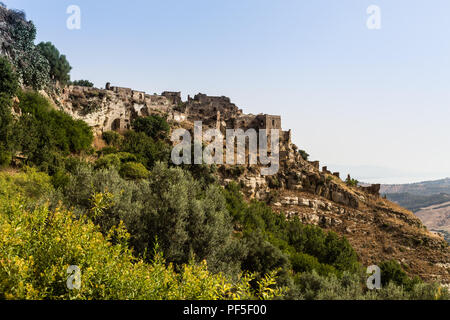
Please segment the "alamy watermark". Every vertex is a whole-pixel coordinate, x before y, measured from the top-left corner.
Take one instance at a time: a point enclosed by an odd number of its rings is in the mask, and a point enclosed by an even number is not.
[[[377,30],[381,29],[381,10],[379,6],[375,5],[370,5],[367,9],[366,11],[369,16],[367,20],[366,25],[369,30]]]
[[[279,169],[279,145],[280,129],[274,129],[269,130],[261,129],[257,133],[255,129],[249,129],[245,131],[242,129],[226,129],[226,150],[225,163],[229,165],[242,165],[246,164],[246,155],[248,151],[248,164],[253,165],[260,164],[267,167],[261,168],[261,175],[273,175],[277,173]],[[222,133],[219,129],[209,129],[203,133],[203,128],[201,120],[194,122],[194,141],[192,141],[191,132],[185,129],[178,129],[173,132],[170,140],[176,144],[172,150],[171,157],[172,162],[177,165],[186,164],[217,164],[219,165],[224,164],[224,137]],[[194,151],[192,156],[192,144]],[[237,141],[237,150],[235,147]],[[248,150],[246,147],[248,141]]]
[[[367,269],[366,273],[370,275],[367,280],[366,283],[368,289],[371,290],[377,289],[381,289],[381,269],[376,265],[372,265],[367,268]]]
[[[72,265],[67,268],[67,274],[69,274],[69,276],[67,279],[66,284],[68,289],[71,290],[77,289],[78,291],[81,287],[81,271],[79,267],[75,265]]]
[[[67,19],[66,21],[66,25],[69,30],[80,30],[81,28],[81,10],[79,6],[75,5],[71,5],[67,7],[66,13],[70,15]]]

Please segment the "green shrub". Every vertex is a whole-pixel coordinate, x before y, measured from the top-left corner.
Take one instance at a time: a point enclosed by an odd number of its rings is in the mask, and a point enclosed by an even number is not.
[[[121,162],[120,158],[115,154],[109,154],[107,155],[102,157],[98,159],[95,163],[95,169],[107,169],[115,167],[116,168],[120,168]]]
[[[53,185],[55,189],[59,189],[63,188],[67,186],[70,180],[70,177],[66,171],[61,168],[59,168],[51,178],[52,185]]]
[[[321,263],[319,261],[316,257],[311,256],[311,255],[300,252],[296,252],[290,256],[290,260],[292,265],[292,268],[295,273],[311,272],[314,271],[321,275],[326,275],[337,274],[337,270],[333,266]]]
[[[38,90],[43,88],[49,83],[50,77],[50,66],[48,61],[36,47],[34,43],[36,36],[36,29],[32,21],[24,21],[24,14],[18,13],[10,10],[8,13],[8,20],[10,27],[12,39],[12,61],[18,75],[24,85]]]
[[[18,88],[18,79],[9,61],[4,57],[0,57],[0,166],[8,165],[11,161],[13,143],[12,138],[13,118],[11,113],[12,103],[12,97],[16,95]]]
[[[428,284],[424,283],[420,283],[414,284],[409,290],[392,282],[378,290],[368,290],[365,284],[367,275],[363,274],[344,272],[342,276],[338,277],[333,274],[329,276],[322,276],[314,271],[296,275],[294,288],[287,294],[286,299],[324,300],[446,300],[450,298],[448,290],[435,283]]]
[[[0,145],[0,168],[6,167],[9,166],[12,160],[12,153],[9,151],[5,150],[5,148],[4,147]]]
[[[110,154],[118,153],[119,151],[120,150],[115,147],[107,146],[109,147],[105,147],[100,150],[99,150],[96,152],[98,157],[104,156]]]
[[[140,163],[132,162],[128,162],[123,164],[122,165],[119,172],[122,177],[128,179],[145,179],[149,176],[149,172],[145,167],[145,166]]]
[[[118,133],[114,131],[106,131],[108,132],[103,132],[102,137],[109,146],[112,146],[118,148],[120,147],[123,140],[123,136],[122,136]]]
[[[95,299],[99,300],[116,299],[147,299],[151,300],[162,299],[230,299],[273,298],[277,292],[267,286],[274,282],[272,276],[268,275],[267,280],[259,282],[258,291],[251,291],[249,284],[252,277],[243,277],[234,284],[221,274],[212,275],[207,269],[206,261],[198,265],[192,263],[181,266],[179,272],[175,272],[172,265],[167,265],[156,246],[152,262],[146,263],[133,257],[132,252],[127,245],[129,235],[122,224],[112,229],[104,237],[99,231],[97,227],[85,217],[73,219],[73,213],[64,209],[57,208],[53,211],[45,207],[38,207],[33,210],[27,210],[16,194],[14,198],[6,200],[0,196],[0,250],[2,254],[2,262],[0,266],[0,299],[44,299],[49,300]],[[69,290],[66,285],[68,278],[67,270],[72,264],[80,268],[81,276],[81,285],[79,289]]]
[[[23,92],[19,94],[20,106],[23,114],[14,128],[15,145],[27,156],[30,162],[39,165],[46,163],[51,166],[57,159],[54,157],[59,153],[79,153],[83,151],[89,152],[92,148],[93,135],[90,127],[84,122],[80,120],[74,120],[66,113],[52,109],[50,103],[42,96],[35,92]]]
[[[133,162],[137,162],[137,157],[134,155],[130,153],[124,152],[118,152],[116,154],[122,163]]]
[[[277,247],[268,241],[260,234],[256,232],[253,232],[246,237],[247,246],[249,249],[247,254],[242,263],[243,270],[257,273],[262,275],[268,272],[276,270],[282,270],[284,271],[289,269],[289,258]]]
[[[351,187],[357,187],[359,183],[359,181],[355,179],[348,177],[347,176],[346,183],[347,185]]]
[[[245,171],[245,167],[244,166],[236,165],[234,166],[232,166],[225,169],[225,172],[227,176],[235,179],[239,178]]]
[[[169,145],[164,142],[160,140],[156,141],[142,132],[127,131],[125,134],[125,139],[121,149],[123,152],[127,152],[133,154],[137,157],[137,161],[145,165],[149,170],[153,167],[157,161],[168,162],[170,154],[170,149]]]
[[[70,83],[70,84],[74,86],[90,87],[94,87],[94,84],[91,82],[87,80],[77,80]]]
[[[47,174],[40,172],[33,168],[25,167],[23,171],[14,175],[4,172],[0,172],[0,197],[4,199],[13,198],[19,194],[32,202],[35,202],[40,199],[49,196],[54,190],[51,183],[51,179]]]
[[[332,273],[330,276],[321,276],[315,271],[298,274],[295,278],[295,287],[287,296],[288,299],[320,300],[362,300],[371,297],[366,297],[361,277],[357,274],[352,274],[345,271],[342,277],[338,277]]]
[[[17,76],[14,71],[12,65],[6,57],[0,56],[0,94],[10,98],[16,95],[18,88],[18,81]]]
[[[165,119],[157,115],[153,115],[146,117],[141,117],[136,119],[132,122],[132,126],[135,131],[144,133],[148,136],[154,139],[162,139],[166,138],[168,134],[170,129],[169,125]]]
[[[270,188],[272,188],[277,189],[281,187],[281,184],[279,180],[276,176],[271,176],[270,178],[269,176],[268,183]]]
[[[70,77],[69,73],[72,68],[68,62],[65,55],[61,55],[56,47],[50,42],[42,42],[37,45],[37,50],[46,58],[49,63],[50,69],[50,78],[54,81],[58,81],[64,85],[70,81]]]
[[[77,212],[83,212],[90,208],[92,195],[96,193],[108,192],[113,195],[113,205],[95,220],[104,232],[123,220],[131,235],[131,244],[138,254],[142,255],[152,250],[156,236],[167,261],[174,263],[178,266],[189,261],[193,254],[196,262],[206,259],[212,271],[222,271],[234,276],[240,272],[240,262],[245,254],[246,249],[243,243],[234,239],[231,221],[225,206],[225,201],[218,185],[210,185],[204,188],[187,172],[178,167],[170,168],[163,164],[157,164],[146,180],[125,180],[114,169],[93,171],[88,167],[81,165],[76,168],[71,175],[70,184],[63,190],[66,206],[77,208]]]
[[[13,118],[11,113],[12,103],[12,99],[3,94],[0,94],[0,143],[4,145],[5,147],[10,144],[12,129],[13,122]]]
[[[303,159],[303,160],[308,161],[310,155],[305,151],[304,150],[300,150],[298,151]]]
[[[406,290],[410,291],[416,285],[423,282],[417,277],[411,279],[406,273],[398,262],[394,260],[390,260],[382,263],[379,266],[381,270],[381,275],[382,285],[384,286],[392,282],[396,285],[403,286]]]

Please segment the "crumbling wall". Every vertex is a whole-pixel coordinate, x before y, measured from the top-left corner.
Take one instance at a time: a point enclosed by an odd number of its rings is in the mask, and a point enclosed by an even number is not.
[[[71,86],[64,88],[62,93],[55,103],[61,106],[61,109],[75,118],[84,120],[88,125],[92,127],[95,135],[101,135],[103,132],[113,130],[122,132],[131,128],[131,123],[134,119],[156,113],[162,114],[166,114],[173,119],[183,119],[183,115],[179,114],[173,115],[172,110],[173,105],[168,97],[155,95],[149,95],[142,91],[133,90],[129,88],[111,86],[108,82],[104,89],[76,86]]]
[[[366,186],[360,186],[360,189],[365,192],[372,195],[379,196],[380,196],[380,192],[381,186],[380,184],[372,184],[374,185]]]
[[[165,91],[160,95],[166,98],[171,104],[176,106],[182,103],[181,92],[171,92]]]

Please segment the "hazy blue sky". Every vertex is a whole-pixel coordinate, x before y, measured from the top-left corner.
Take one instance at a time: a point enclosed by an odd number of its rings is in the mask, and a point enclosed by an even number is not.
[[[450,35],[450,1],[446,0],[315,0],[291,1],[241,0],[167,1],[39,0],[15,1],[1,0],[11,8],[23,9],[38,27],[38,41],[52,41],[68,58],[73,67],[72,79],[89,79],[101,88],[106,83],[159,93],[165,90],[182,91],[184,96],[200,92],[212,95],[226,95],[247,113],[281,114],[284,129],[292,128],[294,142],[324,164],[345,172],[347,168],[365,181],[401,182],[450,176]],[[73,4],[78,5],[82,11],[81,30],[68,30],[66,8]],[[369,30],[366,26],[368,6],[373,4],[381,7],[381,30]]]

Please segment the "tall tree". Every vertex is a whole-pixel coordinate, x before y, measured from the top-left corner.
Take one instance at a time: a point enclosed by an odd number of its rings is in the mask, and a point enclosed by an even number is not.
[[[50,65],[50,76],[53,81],[58,81],[62,84],[67,84],[70,80],[70,71],[72,68],[67,60],[65,55],[61,55],[57,48],[50,42],[42,42],[37,45],[38,49],[41,53],[48,61]]]
[[[10,62],[4,57],[0,57],[0,94],[8,97],[12,97],[15,95],[18,88],[18,82],[17,77]]]
[[[12,146],[11,139],[12,121],[13,121],[11,113],[12,101],[12,97],[16,95],[18,88],[18,82],[17,77],[9,61],[4,57],[0,57],[0,166],[7,165],[10,163],[12,154],[11,152]]]

